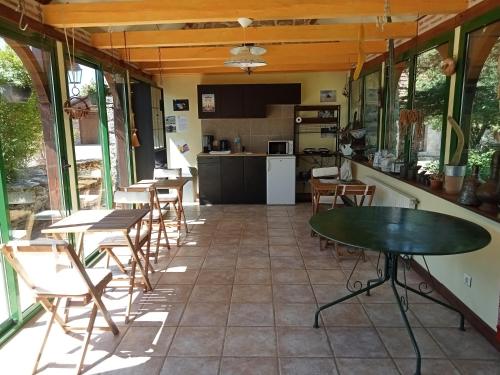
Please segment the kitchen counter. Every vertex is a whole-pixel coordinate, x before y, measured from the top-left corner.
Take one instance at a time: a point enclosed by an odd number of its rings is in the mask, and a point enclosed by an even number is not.
[[[215,154],[203,153],[203,152],[196,155],[199,157],[246,157],[244,156],[251,157],[258,157],[267,156],[267,154],[265,153],[261,153],[243,152],[239,153],[221,154]]]

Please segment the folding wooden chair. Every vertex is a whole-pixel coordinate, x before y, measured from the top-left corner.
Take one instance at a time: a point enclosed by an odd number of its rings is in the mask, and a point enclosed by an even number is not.
[[[159,202],[167,207],[171,204],[177,215],[179,224],[181,220],[183,220],[186,233],[188,232],[187,220],[186,219],[182,204],[182,202],[179,202],[179,197],[176,191],[169,192],[165,192],[160,189],[158,195]],[[176,179],[182,177],[182,168],[154,168],[154,180],[163,179]],[[178,231],[180,231],[180,224],[178,227]]]
[[[81,373],[98,309],[102,313],[109,327],[103,329],[110,329],[116,336],[119,331],[102,301],[101,297],[106,286],[112,278],[111,271],[104,269],[85,269],[72,246],[63,240],[41,239],[32,241],[12,241],[1,247],[4,256],[18,274],[33,292],[37,301],[51,314],[43,340],[33,368],[33,375],[37,372],[38,366],[50,332],[55,319],[66,333],[73,331],[57,313],[61,298],[72,300],[66,307],[68,309],[75,306],[85,306],[92,302],[92,308],[88,325],[85,330],[85,334],[82,345],[81,354],[76,367],[76,374]]]
[[[362,206],[371,206],[374,197],[376,186],[374,185],[366,185],[362,184],[358,185],[338,184],[334,192],[332,205],[331,209],[339,209],[338,198],[345,203],[347,202],[349,206],[359,207]],[[336,242],[334,246],[337,257],[340,257],[341,255],[338,248]],[[361,249],[364,262],[366,260],[365,251]]]
[[[145,261],[145,273],[147,274],[149,270],[149,255],[152,231],[154,199],[154,191],[152,190],[122,188],[115,192],[113,206],[115,208],[132,208],[134,205],[137,208],[149,208],[149,213],[136,228],[130,230],[129,236],[134,243],[135,248]],[[121,232],[109,236],[100,241],[99,246],[100,251],[106,252],[107,256],[107,267],[109,267],[109,260],[112,258],[120,270],[129,280],[129,299],[126,312],[125,321],[127,323],[129,319],[132,302],[133,289],[136,285],[135,275],[136,271],[136,262],[132,259],[130,272],[127,271],[125,266],[114,251],[117,248],[129,248],[130,244]],[[141,249],[146,245],[146,253]],[[115,276],[114,280],[120,279]],[[154,272],[153,268],[150,269]]]

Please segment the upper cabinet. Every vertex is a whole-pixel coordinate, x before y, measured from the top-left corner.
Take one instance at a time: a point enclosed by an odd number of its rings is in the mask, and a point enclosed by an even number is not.
[[[245,85],[241,84],[229,85],[198,85],[198,116],[200,119],[221,118],[261,118],[266,117],[266,105],[271,104],[301,104],[301,84],[297,83],[295,84],[257,84]]]

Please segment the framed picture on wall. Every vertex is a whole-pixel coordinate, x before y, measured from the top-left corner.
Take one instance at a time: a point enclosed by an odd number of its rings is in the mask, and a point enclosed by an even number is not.
[[[189,109],[189,100],[187,99],[173,99],[173,110],[176,111],[188,111]]]
[[[202,112],[215,112],[215,94],[202,94]]]
[[[336,102],[336,90],[320,90],[320,102]]]

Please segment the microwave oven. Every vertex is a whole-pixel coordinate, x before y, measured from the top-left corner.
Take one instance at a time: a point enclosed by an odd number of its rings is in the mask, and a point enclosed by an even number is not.
[[[282,154],[293,155],[294,152],[293,147],[293,141],[291,140],[271,140],[273,141],[268,141],[268,154],[273,155],[278,154]]]

